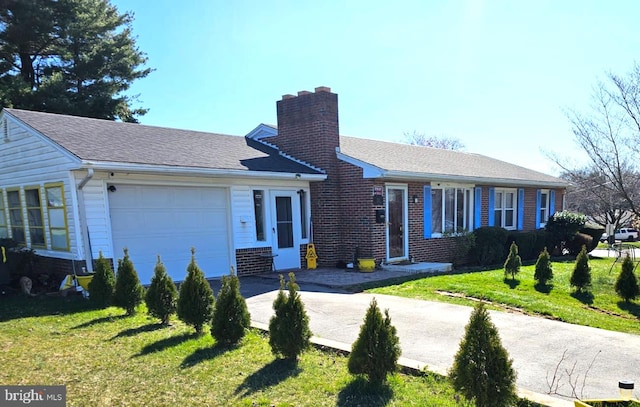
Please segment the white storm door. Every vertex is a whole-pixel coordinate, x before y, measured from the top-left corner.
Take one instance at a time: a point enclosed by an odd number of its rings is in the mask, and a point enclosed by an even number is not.
[[[300,255],[301,233],[299,198],[296,191],[271,191],[272,223],[272,252],[275,256],[273,260],[276,270],[280,270],[296,268],[300,268]]]

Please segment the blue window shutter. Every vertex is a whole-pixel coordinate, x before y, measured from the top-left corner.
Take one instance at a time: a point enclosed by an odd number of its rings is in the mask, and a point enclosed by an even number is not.
[[[539,189],[537,190],[536,201],[536,228],[540,228],[540,226],[542,219],[540,218],[541,200],[541,190]]]
[[[482,187],[475,187],[474,206],[474,229],[481,227],[481,223],[482,193]]]
[[[495,188],[489,188],[488,203],[488,226],[494,226],[495,220],[495,212],[494,214],[495,208]]]
[[[432,218],[432,213],[431,190],[431,186],[424,186],[423,208],[424,238],[426,239],[431,238],[432,228],[431,220]]]
[[[518,203],[517,224],[517,230],[523,230],[524,216],[524,194],[525,192],[523,188],[519,188],[521,189],[518,189]]]
[[[549,195],[549,217],[551,217],[555,212],[555,190],[550,190]]]

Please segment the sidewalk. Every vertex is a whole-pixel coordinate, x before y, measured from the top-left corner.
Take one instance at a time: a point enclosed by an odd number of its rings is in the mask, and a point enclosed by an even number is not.
[[[517,383],[522,396],[550,406],[573,406],[570,397],[547,396],[551,386],[558,385],[557,393],[571,395],[571,381],[582,398],[609,398],[617,396],[617,380],[632,380],[640,384],[640,336],[631,335],[568,324],[550,320],[513,313],[490,311],[493,323],[498,327],[503,344],[508,351],[518,373]],[[323,345],[349,351],[358,334],[366,310],[374,294],[355,293],[345,290],[365,284],[383,283],[390,280],[417,278],[410,273],[384,272],[362,273],[342,270],[326,269],[322,270],[299,270],[295,272],[308,315],[315,341]],[[375,294],[381,309],[388,309],[401,341],[402,352],[401,365],[422,370],[425,366],[430,370],[444,375],[452,364],[471,311],[470,307]],[[277,293],[279,273],[241,278],[241,285],[251,313],[253,325],[265,329],[273,313],[272,304]],[[553,375],[557,368],[559,380],[553,380]]]

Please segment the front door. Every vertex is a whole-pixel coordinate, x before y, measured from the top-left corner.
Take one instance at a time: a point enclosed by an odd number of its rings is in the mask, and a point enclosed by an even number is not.
[[[407,190],[406,186],[387,186],[386,194],[387,198],[386,202],[387,218],[387,261],[394,261],[408,259],[407,230],[408,219],[407,218]]]
[[[300,248],[301,232],[299,200],[296,191],[272,191],[272,253],[275,255],[274,260],[274,265],[277,270],[296,268],[300,268]]]

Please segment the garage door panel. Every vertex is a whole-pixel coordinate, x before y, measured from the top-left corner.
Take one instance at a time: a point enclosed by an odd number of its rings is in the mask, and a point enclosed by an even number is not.
[[[169,275],[176,281],[183,281],[191,256],[191,248],[196,247],[196,261],[207,277],[215,277],[228,273],[230,263],[229,252],[228,200],[226,190],[218,188],[171,187],[124,185],[117,187],[116,192],[109,193],[110,208],[115,257],[122,258],[125,246],[129,249],[129,255],[134,264],[142,282],[146,284],[150,282],[158,255],[160,255]]]

